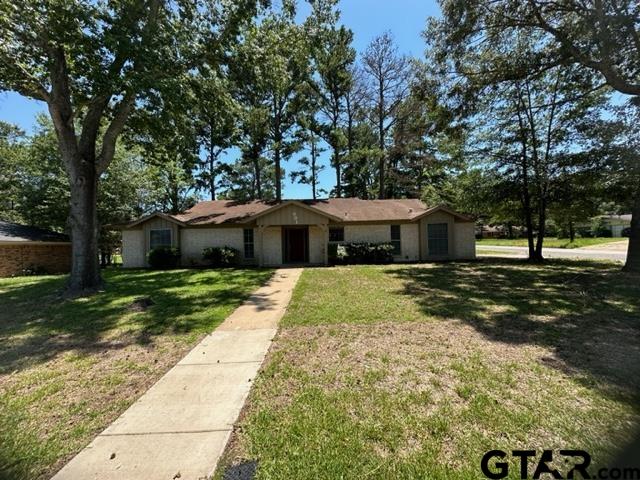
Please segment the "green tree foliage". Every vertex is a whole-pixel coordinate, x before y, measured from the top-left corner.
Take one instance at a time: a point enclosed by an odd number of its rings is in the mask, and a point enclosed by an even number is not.
[[[380,152],[378,145],[375,127],[370,122],[367,84],[362,70],[359,65],[354,65],[350,70],[352,79],[350,87],[345,96],[345,125],[344,129],[347,142],[347,153],[343,160],[344,194],[348,197],[357,197],[365,199],[375,198],[376,194],[377,175],[376,170],[379,164]]]
[[[344,133],[344,125],[347,96],[353,87],[353,77],[352,72],[356,57],[356,52],[352,45],[353,39],[353,32],[344,26],[338,26],[341,13],[337,9],[338,0],[311,0],[312,11],[305,24],[313,67],[315,74],[311,86],[312,103],[308,105],[313,111],[312,115],[317,116],[322,127],[318,132],[331,148],[331,164],[336,172],[336,184],[334,193],[338,197],[342,197],[342,171],[343,157],[348,146],[348,141]]]
[[[19,220],[19,214],[15,211],[16,206],[20,201],[21,192],[20,185],[20,170],[26,158],[26,152],[23,144],[24,134],[17,126],[4,122],[0,122],[0,218],[6,221],[15,221]]]
[[[625,105],[613,108],[611,120],[595,128],[590,138],[595,150],[598,154],[597,158],[602,164],[604,170],[603,175],[603,184],[607,199],[618,204],[627,212],[631,211],[632,215],[631,224],[631,232],[625,270],[636,272],[640,272],[640,160],[639,156],[640,148],[640,107],[633,102],[629,102]]]
[[[497,55],[508,56],[511,62],[522,60],[523,64],[536,54],[539,42],[545,40],[533,30],[528,35],[517,29],[507,35],[503,32],[496,33],[503,43],[494,45],[495,50],[482,48],[472,49],[465,44],[453,45],[445,28],[449,24],[444,20],[431,23],[426,35],[432,48],[431,59],[436,71],[444,76],[446,71],[454,72],[448,75],[451,95],[459,102],[458,114],[467,118],[470,136],[466,152],[479,163],[516,185],[529,242],[529,259],[537,261],[542,260],[542,250],[549,209],[554,199],[562,197],[556,193],[558,184],[566,183],[567,176],[575,175],[576,180],[581,172],[591,168],[588,152],[591,147],[585,139],[602,120],[600,113],[606,104],[606,96],[598,90],[594,74],[578,67],[558,66],[513,79],[497,77],[491,73]]]
[[[300,120],[300,129],[298,133],[298,139],[303,147],[309,148],[309,156],[304,156],[298,159],[301,169],[292,171],[290,175],[292,181],[311,186],[312,199],[316,200],[319,194],[327,194],[325,190],[318,187],[319,181],[318,174],[325,169],[324,165],[320,164],[320,155],[327,150],[321,146],[321,136],[322,126],[317,122],[312,113],[309,117]]]
[[[241,113],[239,106],[232,96],[232,90],[227,72],[214,72],[207,68],[203,68],[201,74],[196,80],[194,87],[195,93],[197,138],[199,147],[206,152],[203,158],[199,159],[195,176],[198,191],[207,191],[211,200],[216,200],[216,194],[218,178],[222,171],[221,158],[227,149],[237,143],[238,131],[236,119]]]
[[[473,93],[474,88],[469,89],[469,85],[481,87],[507,81],[527,79],[556,68],[564,69],[572,64],[581,71],[583,78],[595,73],[600,84],[624,94],[633,96],[632,103],[637,105],[640,94],[640,5],[634,0],[615,1],[607,0],[590,2],[532,1],[516,2],[509,0],[494,1],[489,4],[481,0],[464,1],[442,0],[441,5],[443,14],[441,18],[431,20],[426,36],[436,52],[436,60],[448,66],[441,71],[453,70],[467,80],[456,83],[456,92],[461,95]],[[630,271],[640,271],[640,190],[631,191],[632,230],[625,268]],[[526,55],[513,55],[512,46],[516,37],[528,39],[529,49]],[[631,168],[628,176],[633,178],[638,158],[624,165]],[[577,76],[573,81],[576,86],[580,80]]]
[[[281,10],[269,12],[257,23],[251,26],[245,34],[242,44],[237,47],[232,73],[236,85],[238,98],[244,112],[242,116],[245,148],[243,152],[256,165],[265,150],[269,149],[275,172],[275,196],[279,201],[282,197],[282,179],[284,175],[282,162],[287,160],[299,149],[299,144],[295,140],[295,131],[299,113],[303,111],[305,104],[305,95],[310,77],[310,66],[307,41],[302,27],[295,23],[295,8],[291,2],[286,2]],[[260,175],[256,168],[255,176]]]
[[[530,0],[526,1],[496,0],[489,3],[482,0],[441,0],[442,17],[431,20],[431,32],[440,32],[433,36],[440,56],[454,57],[459,60],[458,71],[483,83],[514,79],[522,79],[558,66],[564,67],[572,63],[600,74],[603,81],[613,89],[628,95],[640,95],[640,5],[634,0],[608,0],[576,2]],[[523,36],[530,39],[531,50],[527,56],[513,56],[508,46],[515,36]],[[477,57],[484,59],[481,63],[466,61]]]
[[[390,136],[394,126],[400,117],[401,112],[400,108],[408,93],[410,82],[410,65],[407,57],[400,54],[394,40],[390,32],[386,32],[372,40],[362,57],[362,66],[367,84],[368,98],[371,106],[370,111],[371,122],[375,126],[378,138],[378,198],[383,199],[387,197],[386,169],[388,160],[387,155],[387,148],[390,142]]]
[[[248,163],[242,158],[231,164],[221,164],[220,194],[218,198],[223,199],[241,201],[251,201],[259,199],[269,201],[275,199],[275,170],[273,164],[269,158],[259,156],[256,164]],[[256,172],[260,175],[260,180],[257,179]],[[258,193],[258,185],[260,185],[260,193]]]
[[[7,191],[3,185],[3,193],[10,193],[11,201],[2,202],[1,217],[16,222],[64,232],[69,230],[68,223],[70,190],[60,153],[56,136],[50,120],[44,116],[39,116],[37,129],[31,137],[22,136],[18,143],[9,144],[9,150],[13,150],[15,156],[20,156],[19,161],[10,166],[12,182]],[[99,250],[105,260],[120,244],[119,235],[108,226],[126,222],[163,207],[165,201],[162,189],[167,182],[158,181],[156,169],[144,163],[140,154],[135,150],[128,150],[118,145],[111,166],[100,178],[101,186],[97,200],[97,215],[99,230]],[[16,158],[2,154],[0,158]]]
[[[158,104],[180,91],[185,77],[204,57],[202,45],[217,45],[213,52],[224,52],[235,40],[244,23],[256,14],[256,2],[252,0],[229,2],[225,0],[204,0],[200,2],[148,0],[135,0],[81,2],[25,0],[20,2],[0,1],[0,90],[14,90],[25,96],[46,102],[54,125],[65,170],[68,176],[71,194],[69,224],[73,240],[73,263],[68,288],[73,293],[93,290],[101,283],[97,257],[97,219],[96,208],[99,179],[112,162],[116,149],[116,143],[132,113],[151,104]],[[219,61],[214,53],[208,61]]]

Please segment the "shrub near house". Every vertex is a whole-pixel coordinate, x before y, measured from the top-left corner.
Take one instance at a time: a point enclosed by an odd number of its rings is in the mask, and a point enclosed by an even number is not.
[[[335,264],[386,264],[393,263],[393,254],[394,246],[388,243],[362,243],[354,242],[343,244],[330,244],[329,257],[331,262]]]
[[[203,250],[203,260],[209,265],[215,267],[229,267],[238,265],[240,261],[240,251],[231,247],[225,246],[223,247],[211,247]]]
[[[173,247],[158,247],[149,251],[147,258],[147,262],[152,269],[169,269],[176,268],[180,261],[180,250]]]

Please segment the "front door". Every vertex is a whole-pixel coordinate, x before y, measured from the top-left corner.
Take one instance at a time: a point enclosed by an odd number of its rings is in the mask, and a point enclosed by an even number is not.
[[[289,264],[304,263],[308,263],[309,259],[308,253],[309,237],[308,227],[283,227],[283,262]]]

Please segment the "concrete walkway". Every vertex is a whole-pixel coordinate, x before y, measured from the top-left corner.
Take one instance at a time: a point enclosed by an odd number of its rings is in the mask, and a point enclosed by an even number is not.
[[[256,291],[246,302],[232,313],[213,333],[209,335],[103,432],[54,476],[53,480],[191,480],[208,478],[213,472],[230,436],[233,425],[239,414],[288,304],[302,269],[279,269],[270,282]]]

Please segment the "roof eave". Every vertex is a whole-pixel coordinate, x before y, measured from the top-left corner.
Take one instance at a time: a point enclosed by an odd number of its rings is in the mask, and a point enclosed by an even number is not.
[[[438,205],[440,206],[433,207],[422,213],[412,218],[412,221],[416,221],[439,211],[443,211],[460,219],[467,222],[473,222],[474,220],[470,217],[466,215],[461,214],[450,208],[444,205]]]
[[[153,218],[158,217],[174,223],[185,228],[188,224],[177,219],[170,215],[158,212],[145,216],[130,223],[118,226],[119,228],[124,230],[129,229],[146,222]]]
[[[342,222],[342,219],[332,214],[327,213],[319,209],[312,206],[307,205],[301,202],[293,200],[285,200],[257,214],[246,219],[241,223],[248,223],[264,216],[291,205],[294,205],[306,210],[310,211],[314,213],[328,218],[337,222]]]

